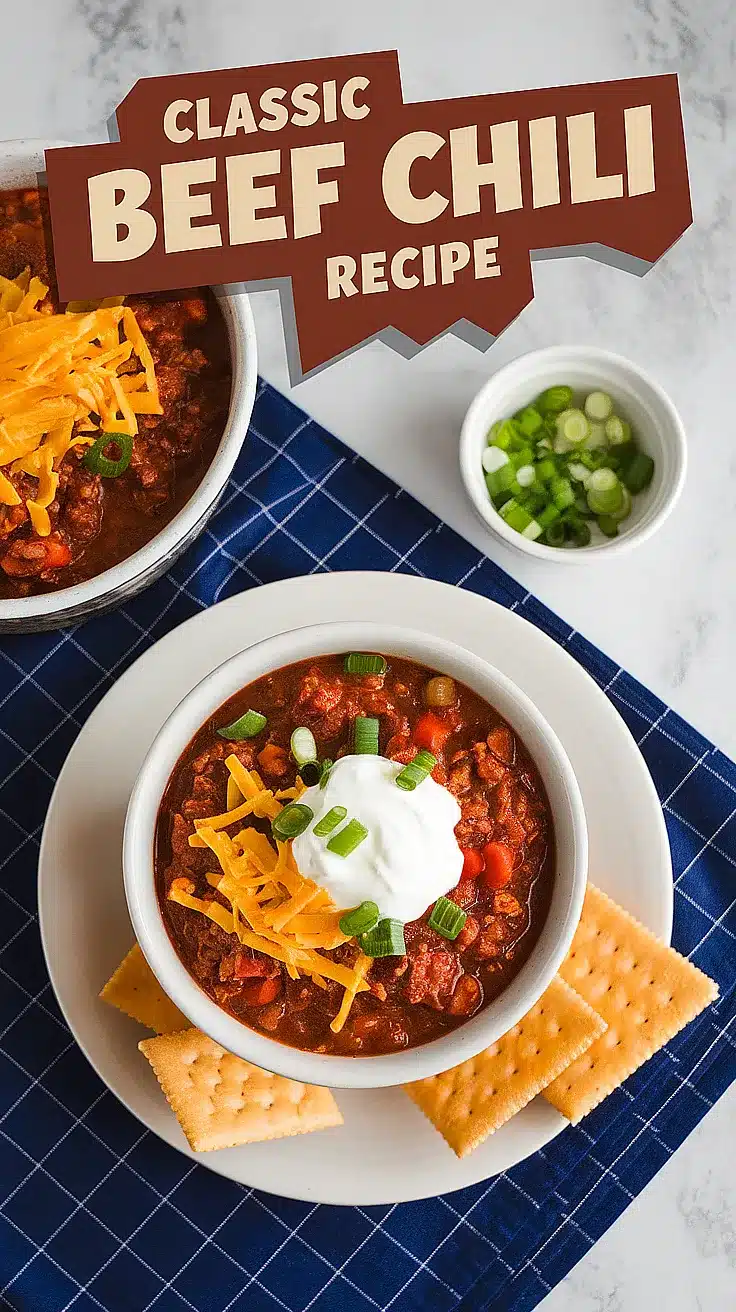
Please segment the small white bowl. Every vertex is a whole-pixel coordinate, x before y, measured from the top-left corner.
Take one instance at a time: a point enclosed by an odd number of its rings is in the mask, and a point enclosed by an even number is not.
[[[197,685],[181,702],[159,732],[143,764],[131,797],[124,830],[123,863],[126,897],[137,940],[164,990],[194,1024],[231,1052],[259,1066],[299,1081],[336,1087],[368,1088],[396,1085],[435,1074],[478,1054],[515,1025],[548,987],[568,951],[581,912],[587,876],[588,843],[584,809],[577,781],[560,741],[532,702],[505,675],[459,646],[416,631],[390,625],[352,622],[309,626],[270,638],[229,659]],[[373,650],[413,659],[457,678],[494,706],[519,734],[539,769],[550,803],[555,831],[556,863],[551,903],[543,930],[527,961],[500,996],[456,1030],[426,1045],[376,1057],[340,1057],[297,1050],[251,1029],[216,1005],[195,981],[175,951],[163,921],[154,882],[154,834],[161,799],[176,762],[200,727],[226,700],[255,679],[292,662],[348,650]]]
[[[244,293],[229,294],[221,287],[214,290],[227,328],[232,366],[231,396],[228,417],[218,448],[203,478],[186,504],[148,543],[116,565],[80,584],[37,595],[14,599],[0,599],[0,633],[23,632],[60,628],[124,603],[160,576],[196,537],[215,508],[229,478],[247,432],[255,398],[257,379],[257,354],[255,326],[249,300]],[[68,142],[34,140],[0,141],[0,191],[38,186],[38,175],[45,169],[44,149],[70,144]]]
[[[463,423],[460,442],[460,466],[465,487],[478,516],[497,537],[525,555],[564,564],[580,564],[627,551],[652,536],[675,507],[684,483],[687,461],[685,429],[669,396],[647,373],[625,358],[597,347],[559,346],[535,351],[517,358],[491,377],[472,401]],[[656,462],[651,486],[633,498],[632,513],[619,527],[619,536],[610,540],[592,523],[593,540],[588,547],[561,549],[528,540],[507,525],[490,500],[481,463],[490,426],[533,401],[540,392],[555,384],[568,384],[576,392],[603,390],[612,396],[617,411],[629,421],[641,446]]]

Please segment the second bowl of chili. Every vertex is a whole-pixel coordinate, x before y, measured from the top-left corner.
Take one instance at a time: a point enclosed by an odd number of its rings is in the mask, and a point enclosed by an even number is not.
[[[393,626],[348,623],[316,626],[271,638],[224,663],[186,697],[157,736],[141,771],[130,802],[124,841],[125,892],[137,937],[163,987],[192,1021],[232,1052],[291,1078],[338,1087],[379,1087],[425,1077],[475,1055],[511,1028],[542,994],[565,956],[579,917],[587,872],[587,832],[579,789],[562,745],[529,699],[496,669],[455,645]],[[228,899],[230,862],[244,842],[254,862],[252,924],[270,924],[269,943],[252,935]],[[299,943],[327,945],[319,963],[284,951],[277,928],[288,921],[304,932],[326,931]],[[320,896],[300,919],[300,870]],[[286,907],[262,922],[260,907]],[[248,793],[259,795],[255,821]]]
[[[1,385],[0,413],[6,438],[0,450],[0,633],[60,627],[127,600],[157,577],[195,537],[217,504],[246,434],[255,395],[257,361],[254,322],[247,297],[204,287],[170,295],[127,298],[123,305],[103,307],[96,323],[89,306],[60,306],[56,295],[45,193],[36,180],[44,165],[44,145],[59,144],[20,140],[0,145],[0,317],[22,332],[52,334],[58,368],[36,390],[39,354],[34,348],[30,360],[32,379],[20,399],[5,394],[25,378],[9,345],[3,347],[8,383]],[[119,406],[106,407],[99,385],[102,366],[112,358],[107,371],[110,394],[139,417],[131,426],[113,418]],[[62,422],[44,427],[41,439],[28,440],[38,430],[38,396]],[[82,355],[100,376],[81,379]]]

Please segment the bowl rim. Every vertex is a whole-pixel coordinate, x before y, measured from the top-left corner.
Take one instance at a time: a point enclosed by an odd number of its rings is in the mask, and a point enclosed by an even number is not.
[[[185,696],[159,730],[140,769],[129,802],[123,834],[123,869],[125,894],[137,941],[162,987],[191,1022],[230,1052],[286,1077],[331,1087],[366,1088],[393,1086],[438,1073],[480,1052],[518,1022],[546,989],[566,956],[581,914],[587,878],[587,828],[581,795],[571,764],[556,734],[531,700],[508,677],[462,647],[414,629],[385,624],[338,621],[288,630],[250,646],[216,667]],[[234,693],[263,674],[299,660],[348,649],[386,650],[440,668],[452,668],[471,687],[485,681],[513,712],[542,743],[546,762],[541,767],[538,749],[533,758],[559,790],[563,808],[553,813],[557,837],[564,830],[569,855],[566,869],[557,868],[547,920],[529,958],[495,1001],[455,1030],[424,1045],[376,1057],[334,1056],[296,1049],[249,1028],[223,1010],[205,994],[176,953],[161,915],[154,879],[154,834],[160,802],[176,762],[202,724]],[[493,700],[487,688],[478,694]]]
[[[687,471],[687,442],[684,424],[670,396],[651,374],[629,358],[602,347],[571,344],[561,344],[521,353],[488,378],[472,399],[463,420],[460,437],[459,456],[462,481],[476,513],[490,531],[518,551],[528,556],[562,565],[577,565],[627,552],[652,536],[661,526],[676,506],[683,489]],[[528,368],[531,384],[536,369],[574,355],[584,364],[600,363],[602,370],[607,366],[632,374],[649,392],[667,416],[674,455],[674,468],[672,480],[659,508],[645,524],[632,526],[617,538],[572,550],[562,550],[528,540],[507,525],[489,499],[474,448],[488,396],[515,373],[521,374]]]
[[[32,627],[34,621],[58,620],[59,626],[83,617],[85,611],[106,599],[112,601],[119,592],[122,602],[138,581],[145,587],[145,577],[175,554],[179,545],[197,532],[226,485],[246,436],[255,398],[258,376],[257,344],[254,317],[247,293],[216,285],[213,289],[227,328],[232,368],[231,390],[227,421],[216,451],[202,479],[185,505],[155,536],[124,560],[86,581],[36,596],[0,600],[0,625]],[[65,140],[30,138],[0,141],[0,191],[15,188],[5,178],[12,164],[35,174],[41,171],[44,150],[78,144]]]

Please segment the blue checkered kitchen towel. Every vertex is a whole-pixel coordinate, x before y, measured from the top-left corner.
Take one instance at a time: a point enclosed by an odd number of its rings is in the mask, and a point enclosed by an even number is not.
[[[495,565],[271,388],[261,384],[249,436],[220,509],[205,532],[168,575],[123,610],[62,634],[5,638],[0,653],[0,1219],[0,1304],[24,1312],[103,1309],[107,1312],[308,1312],[529,1310],[565,1275],[659,1169],[735,1077],[734,1006],[736,766],[669,709],[522,589]],[[577,1128],[568,1128],[545,1149],[507,1173],[447,1197],[405,1205],[335,1210],[252,1192],[198,1167],[145,1131],[100,1083],[74,1045],[55,1003],[40,951],[34,892],[39,839],[54,777],[82,723],[121,671],[162,634],[213,601],[258,584],[307,572],[362,568],[398,570],[462,586],[514,608],[568,649],[605,690],[642,748],[664,806],[676,880],[674,944],[720,983],[721,999]],[[43,763],[33,754],[43,736]]]

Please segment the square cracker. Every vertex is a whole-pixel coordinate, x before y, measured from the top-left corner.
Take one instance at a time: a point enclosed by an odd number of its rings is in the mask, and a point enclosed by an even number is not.
[[[114,1006],[146,1027],[159,1034],[166,1034],[190,1027],[189,1021],[164,992],[150,968],[137,942],[131,949],[100,993],[100,998]]]
[[[326,1088],[303,1084],[265,1071],[227,1052],[213,1040],[193,1027],[186,1031],[141,1041],[138,1046],[148,1059],[192,1149],[198,1152],[295,1135],[343,1124],[343,1119],[331,1092]]]
[[[559,973],[606,1020],[609,1029],[544,1091],[545,1098],[573,1123],[579,1121],[718,996],[718,986],[689,961],[664,944],[600,890],[588,884],[582,916],[569,953]]]
[[[575,1058],[585,1051],[605,1031],[605,1021],[557,975],[542,997],[520,1022],[498,1041],[479,1055],[444,1073],[404,1086],[406,1092],[425,1114],[459,1157],[464,1157],[529,1102]]]

